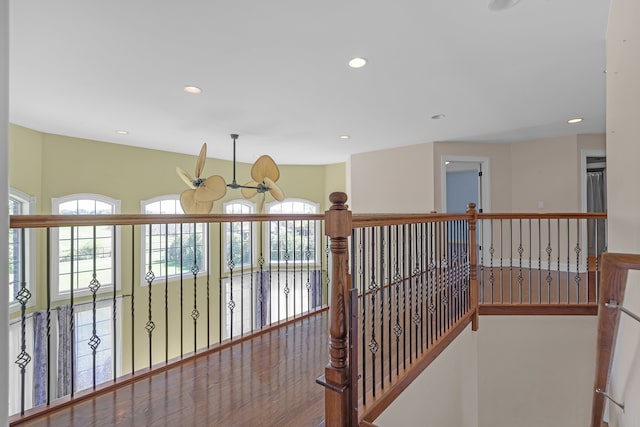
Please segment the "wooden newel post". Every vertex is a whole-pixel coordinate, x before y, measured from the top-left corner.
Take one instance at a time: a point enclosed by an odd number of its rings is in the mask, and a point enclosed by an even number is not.
[[[469,224],[469,240],[470,284],[470,290],[471,308],[475,311],[472,320],[472,331],[478,331],[479,307],[479,296],[477,272],[477,258],[478,248],[476,240],[477,212],[475,203],[468,203],[466,212],[469,216],[468,222]]]
[[[349,426],[350,415],[348,385],[349,379],[347,361],[348,346],[347,341],[347,326],[348,260],[348,238],[351,234],[352,228],[352,214],[346,205],[347,195],[341,192],[335,192],[330,194],[329,198],[332,204],[329,210],[325,212],[325,233],[330,239],[331,261],[331,278],[329,324],[330,331],[329,348],[329,362],[325,369],[325,380],[330,387],[325,388],[325,421],[327,427],[345,427]]]

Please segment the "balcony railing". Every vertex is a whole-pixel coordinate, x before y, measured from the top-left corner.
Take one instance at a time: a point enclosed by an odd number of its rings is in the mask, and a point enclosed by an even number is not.
[[[479,314],[594,314],[599,291],[601,255],[606,249],[606,214],[480,214],[470,205],[466,214],[388,215],[351,215],[343,193],[333,193],[331,210],[319,215],[152,215],[12,216],[10,227],[21,235],[20,254],[13,254],[20,269],[11,321],[11,366],[12,413],[22,421],[46,409],[75,402],[169,367],[195,355],[225,347],[266,330],[330,308],[329,364],[319,382],[325,386],[326,426],[352,426],[373,421],[405,387],[441,353],[470,323],[476,331]],[[31,260],[25,246],[28,241],[37,242]],[[35,263],[35,274],[28,274],[29,263]]]
[[[606,214],[481,214],[472,203],[465,214],[393,215],[351,215],[346,206],[346,195],[334,192],[331,196],[332,208],[326,214],[326,228],[331,240],[332,264],[330,360],[324,375],[317,380],[325,386],[326,426],[346,426],[369,425],[469,324],[478,329],[478,314],[597,314],[600,257],[606,248]]]
[[[113,215],[67,216],[11,216],[11,228],[21,234],[17,246],[22,249],[13,255],[21,271],[14,272],[19,284],[15,292],[10,325],[10,381],[11,393],[10,412],[22,421],[47,409],[65,405],[121,385],[204,352],[217,350],[282,324],[326,309],[328,296],[328,241],[324,236],[324,215]],[[37,241],[36,251],[26,251],[28,241]],[[30,264],[34,265],[34,274],[28,274]]]

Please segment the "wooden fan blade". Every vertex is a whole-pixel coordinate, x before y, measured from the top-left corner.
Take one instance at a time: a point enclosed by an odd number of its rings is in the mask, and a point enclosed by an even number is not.
[[[220,175],[215,175],[207,178],[195,191],[195,200],[198,202],[211,202],[220,199],[225,196],[227,188],[224,180]]]
[[[265,177],[264,182],[269,188],[269,192],[275,200],[279,201],[283,201],[285,197],[283,191],[276,185],[274,181],[267,177]]]
[[[276,182],[279,178],[279,169],[274,160],[270,156],[266,155],[260,156],[253,165],[251,171],[251,176],[254,181],[261,182],[267,177]]]
[[[189,214],[208,214],[212,209],[213,205],[213,201],[200,203],[195,200],[195,194],[196,190],[189,189],[182,192],[180,198],[180,202],[184,213]]]
[[[196,188],[193,184],[193,178],[187,173],[182,169],[180,167],[176,167],[176,171],[178,175],[191,189],[195,189]]]
[[[265,201],[265,193],[261,193],[261,195],[258,200],[257,205],[257,213],[264,213]]]
[[[196,165],[195,174],[196,178],[200,178],[206,159],[207,145],[208,144],[204,143],[200,151]]]
[[[241,192],[244,198],[249,199],[253,197],[257,194],[257,189],[253,188],[243,188],[242,187]],[[249,186],[256,187],[259,183],[255,181],[251,181],[247,183],[244,185]]]

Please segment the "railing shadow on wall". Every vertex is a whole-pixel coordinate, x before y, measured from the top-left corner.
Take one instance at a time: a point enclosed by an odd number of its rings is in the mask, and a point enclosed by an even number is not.
[[[327,309],[329,278],[328,240],[324,236],[324,215],[270,215],[119,215],[11,216],[10,228],[16,235],[11,274],[13,304],[10,323],[10,410],[13,420],[23,422],[42,413],[107,391],[194,357],[218,350],[271,329]],[[35,252],[27,249],[29,241],[37,242]]]
[[[602,286],[599,301],[600,316],[599,314],[596,366],[593,395],[591,427],[599,427],[607,425],[603,421],[607,399],[610,403],[610,411],[617,410],[624,412],[625,407],[624,402],[617,401],[616,397],[609,395],[610,375],[615,351],[619,328],[621,313],[628,315],[635,321],[640,322],[640,316],[628,310],[623,306],[629,270],[640,270],[640,255],[633,254],[608,253],[603,255],[602,266]],[[613,410],[611,405],[618,406]]]
[[[510,314],[597,315],[597,297],[599,290],[601,256],[606,248],[606,214],[477,214],[474,204],[469,204],[466,214],[354,215],[348,210],[345,193],[334,193],[329,197],[332,205],[325,218],[332,258],[330,308],[330,359],[324,374],[316,380],[325,387],[326,426],[370,425],[388,406],[469,324],[477,331],[479,314]]]

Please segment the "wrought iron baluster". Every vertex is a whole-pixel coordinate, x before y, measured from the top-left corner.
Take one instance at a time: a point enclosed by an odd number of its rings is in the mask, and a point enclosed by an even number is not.
[[[145,326],[148,335],[149,351],[149,369],[151,369],[153,364],[152,359],[153,354],[152,352],[153,332],[155,328],[155,324],[152,319],[152,283],[155,279],[155,275],[153,271],[152,258],[152,254],[153,250],[152,245],[152,225],[148,224],[148,251],[149,255],[148,260],[148,269],[145,275],[145,280],[147,281],[148,293],[148,319]]]
[[[75,253],[75,227],[72,226],[70,230],[70,235],[71,239],[70,246],[71,251],[70,256],[70,342],[70,352],[69,356],[71,368],[70,383],[71,390],[70,393],[72,399],[75,393],[75,359],[74,355],[76,354],[75,349],[75,316],[74,297],[75,277],[74,261],[76,260]]]
[[[207,348],[210,348],[210,285],[211,255],[210,223],[207,222],[205,226],[205,240],[207,261],[206,278],[206,296],[207,336]],[[167,344],[168,344],[168,339],[166,340]]]
[[[399,263],[399,259],[400,255],[399,250],[400,240],[399,227],[397,224],[394,229],[394,239],[393,243],[395,248],[394,269],[394,275],[393,279],[395,295],[395,322],[393,330],[395,335],[396,349],[396,375],[399,375],[400,347],[400,337],[402,330],[400,323],[400,285],[401,279]]]
[[[566,279],[566,284],[567,304],[571,303],[570,294],[570,287],[571,289],[570,282],[571,284],[570,275],[570,267],[571,263],[570,258],[571,254],[570,231],[570,219],[568,218],[566,219],[567,239],[567,261],[566,266],[567,264]]]
[[[376,250],[375,229],[370,226],[369,231],[370,255],[369,259],[370,267],[370,280],[369,284],[371,315],[371,336],[368,345],[372,360],[371,367],[372,365],[371,374],[372,372],[373,397],[376,397],[376,356],[379,349],[379,345],[376,338],[376,299],[378,288],[378,284],[376,281],[376,267],[375,256]]]
[[[131,310],[130,308],[132,322],[131,320],[131,374],[135,374],[135,290],[136,286],[135,267],[136,266],[135,259],[135,225],[131,225]]]
[[[311,248],[310,250],[311,237],[310,233],[311,233],[310,221],[308,219],[306,223],[307,237],[307,244],[306,249],[304,253],[304,257],[306,261],[306,280],[305,287],[307,291],[307,303],[308,311],[311,311],[313,307],[314,309],[315,303],[312,303],[311,296],[311,283],[310,278],[311,256]],[[315,229],[315,222],[314,220],[314,231]],[[302,299],[302,291],[301,293],[301,301]],[[315,238],[315,231],[314,236]],[[301,281],[302,283],[302,276]]]
[[[429,321],[430,341],[431,346],[435,341],[437,320],[436,313],[435,288],[435,271],[434,254],[436,237],[435,239],[435,227],[434,223],[429,223],[430,231],[430,237],[428,240],[430,246],[429,257],[429,274],[428,295],[429,305],[428,309],[429,313]]]
[[[510,304],[513,304],[513,221],[511,218],[509,221],[509,300]]]
[[[576,218],[576,246],[574,249],[576,256],[576,273],[574,279],[576,286],[576,303],[580,303],[580,286],[581,282],[580,271],[580,259],[582,250],[580,243],[580,220]],[[587,269],[587,276],[588,274],[588,267]],[[588,297],[587,300],[588,303]]]
[[[532,222],[531,217],[528,221],[529,225],[529,257],[528,292],[528,303],[532,303],[532,291],[531,287],[532,283],[532,272],[533,268],[532,261],[532,243],[533,239],[532,232]]]
[[[551,298],[551,286],[552,282],[551,265],[551,256],[552,252],[551,239],[551,219],[548,219],[547,221],[548,243],[546,248],[547,258],[547,275],[546,279],[547,285],[547,303],[550,304]]]
[[[230,223],[224,223],[220,222],[218,225],[220,258],[220,262],[218,262],[218,329],[218,343],[222,343],[223,339],[223,312],[225,312],[223,295],[224,279],[223,280],[225,254],[226,249],[223,238],[225,227],[230,226]]]
[[[228,338],[232,340],[234,336],[233,332],[234,320],[234,310],[236,306],[236,303],[234,299],[233,288],[235,261],[234,262],[233,241],[233,237],[235,233],[235,223],[233,222],[228,223],[229,227],[229,252],[228,257],[227,266],[229,270],[229,300],[227,303],[227,308],[230,314],[229,317],[229,336]]]
[[[117,280],[118,274],[117,267],[118,263],[114,261],[118,259],[117,246],[118,245],[117,238],[117,226],[113,225],[112,229],[113,243],[113,255],[112,284],[113,288],[112,301],[112,314],[113,318],[112,323],[112,348],[113,346],[112,355],[113,363],[112,367],[113,371],[113,380],[115,383],[117,376],[117,343],[118,339],[117,332]]]
[[[169,290],[168,286],[169,278],[168,264],[169,260],[169,224],[165,224],[165,237],[164,241],[165,255],[164,269],[165,275],[164,301],[165,319],[165,364],[167,364],[169,359],[169,305],[168,307]]]
[[[519,244],[517,249],[519,258],[518,280],[519,290],[519,303],[522,304],[523,300],[523,281],[524,279],[523,274],[523,270],[522,257],[524,250],[522,243],[522,219],[519,219]]]
[[[21,399],[20,408],[21,406],[20,414],[24,416],[25,407],[26,385],[26,368],[32,359],[30,354],[27,351],[26,328],[26,307],[32,295],[27,286],[26,279],[26,231],[23,227],[20,231],[20,288],[15,297],[20,305],[20,320],[21,326],[20,347],[20,351],[15,362],[20,369],[20,389]]]
[[[179,261],[180,267],[180,329],[180,358],[182,359],[184,355],[184,289],[184,282],[183,284],[184,276],[184,251],[183,244],[184,240],[183,235],[183,228],[184,224],[180,222],[180,257]]]
[[[89,289],[92,295],[92,334],[88,342],[88,346],[92,349],[92,379],[93,389],[96,389],[96,351],[101,342],[100,338],[97,334],[96,326],[97,304],[96,298],[98,290],[101,286],[97,278],[96,234],[96,226],[94,225],[92,229],[93,233],[93,252],[92,250],[93,266],[92,279],[89,284]],[[115,280],[113,285],[115,289]]]
[[[504,298],[503,275],[503,250],[504,246],[503,233],[503,221],[504,220],[500,219],[500,248],[499,271],[500,275],[499,279],[499,283],[500,303],[504,303]]]
[[[378,234],[379,248],[378,246],[379,262],[378,271],[380,296],[379,300],[380,322],[380,380],[382,390],[384,390],[384,359],[385,355],[384,342],[385,344],[384,335],[384,288],[385,290],[384,281],[384,251],[385,241],[382,227],[374,227],[374,232]],[[391,377],[391,373],[389,373],[389,377]],[[376,255],[374,251],[374,258]]]
[[[367,352],[366,331],[367,314],[366,305],[366,275],[364,266],[366,257],[365,252],[365,229],[358,229],[359,239],[359,252],[360,262],[358,266],[358,275],[360,279],[360,284],[361,288],[360,293],[362,296],[361,307],[362,305],[361,316],[362,364],[362,389],[363,391],[362,396],[363,404],[366,404],[366,394],[367,396],[366,387],[367,383],[366,382],[367,373],[366,366]]]
[[[194,329],[193,336],[194,342],[193,340],[194,355],[197,350],[197,321],[200,315],[197,304],[197,276],[200,270],[197,256],[198,252],[197,247],[198,238],[197,233],[197,223],[190,224],[190,228],[193,227],[193,233],[191,234],[193,237],[193,264],[191,270],[193,277],[193,309],[191,315],[194,323],[193,324]],[[204,265],[201,259],[200,264]]]
[[[560,260],[561,244],[560,219],[556,219],[557,227],[557,284],[558,290],[557,294],[558,298],[558,304],[560,303],[561,295],[561,271]]]
[[[538,303],[541,303],[541,292],[542,270],[542,262],[541,264],[542,258],[542,239],[541,235],[542,233],[541,224],[541,220],[542,219],[538,218],[538,233],[537,231],[538,237],[538,270],[537,274],[538,286]]]
[[[490,258],[490,272],[489,279],[490,287],[491,304],[495,303],[494,294],[494,283],[495,283],[494,264],[493,263],[495,250],[494,243],[494,220],[490,218],[490,236],[491,242],[489,250]]]
[[[384,227],[387,243],[386,247],[387,257],[386,267],[387,287],[388,287],[387,294],[387,329],[389,332],[387,335],[387,342],[389,355],[388,362],[389,382],[391,383],[393,375],[393,361],[392,363],[393,355],[392,338],[393,306],[392,299],[393,287],[392,258],[392,248],[394,243],[394,239],[392,234],[392,230],[390,226]]]
[[[46,303],[47,317],[46,324],[47,346],[47,359],[46,363],[47,367],[47,375],[46,379],[47,383],[47,393],[46,404],[49,405],[51,401],[51,324],[51,230],[48,226],[46,229]],[[115,379],[115,365],[114,363],[114,381]],[[115,292],[115,285],[114,287],[114,294]]]

